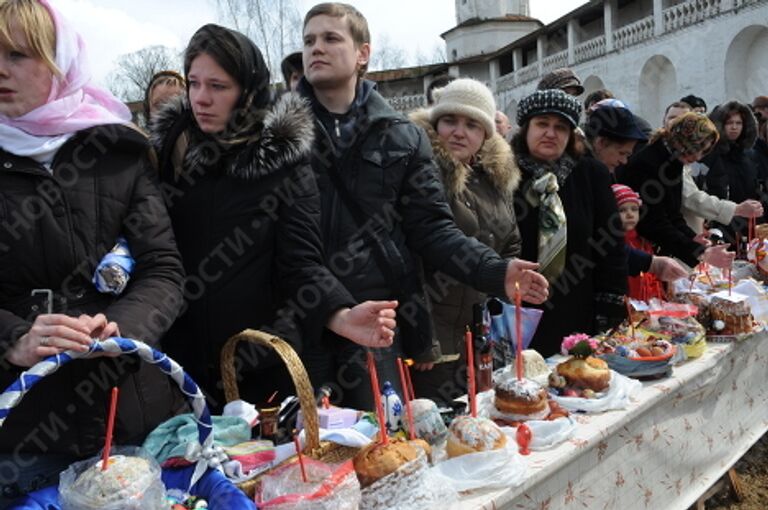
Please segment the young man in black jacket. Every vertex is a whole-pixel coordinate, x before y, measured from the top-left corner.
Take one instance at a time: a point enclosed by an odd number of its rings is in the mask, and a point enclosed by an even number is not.
[[[505,260],[473,238],[466,237],[456,226],[425,134],[386,103],[370,81],[362,80],[370,57],[370,37],[366,20],[352,5],[327,3],[314,6],[305,16],[303,59],[305,74],[298,91],[310,101],[315,116],[316,138],[311,162],[321,190],[321,217],[327,265],[357,299],[399,299],[398,330],[393,347],[375,352],[382,382],[388,380],[399,387],[394,357],[404,355],[417,361],[417,369],[428,369],[439,356],[434,347],[427,297],[429,292],[442,292],[439,288],[424,289],[420,259],[456,280],[491,295],[512,298],[518,285],[524,301],[541,304],[548,296],[548,281],[535,271],[537,264],[520,260]],[[332,383],[338,400],[357,408],[372,409],[372,394],[365,367],[365,349],[325,331],[322,345],[308,346],[303,356],[315,386]]]

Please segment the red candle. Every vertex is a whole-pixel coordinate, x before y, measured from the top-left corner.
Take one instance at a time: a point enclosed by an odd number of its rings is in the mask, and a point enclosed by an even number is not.
[[[472,417],[476,417],[477,413],[476,404],[476,385],[474,361],[474,357],[472,336],[471,331],[467,325],[465,336],[465,341],[467,352],[467,367],[468,389],[468,398]]]
[[[303,455],[298,435],[297,433],[294,437],[294,442],[300,466],[301,476],[302,474],[302,479],[304,483],[308,483],[308,479],[306,473]]]
[[[381,443],[388,444],[388,437],[386,427],[386,421],[384,416],[384,412],[381,400],[380,389],[375,362],[372,351],[367,351],[367,364],[370,377],[377,417],[379,423]]]
[[[404,362],[399,356],[396,361],[398,367],[401,384],[403,391],[403,398],[409,429],[409,436],[411,440],[415,439],[415,431],[410,399],[408,397],[407,382],[405,376]]]
[[[522,301],[519,282],[515,282],[515,286],[516,290],[515,295],[515,325],[516,347],[516,373],[518,380],[522,380],[524,376],[522,354],[523,347],[522,332]]]
[[[108,467],[108,463],[113,435],[117,404],[119,393],[118,387],[113,387],[111,394],[110,405],[108,417],[105,444],[102,456],[102,471],[106,471]]]

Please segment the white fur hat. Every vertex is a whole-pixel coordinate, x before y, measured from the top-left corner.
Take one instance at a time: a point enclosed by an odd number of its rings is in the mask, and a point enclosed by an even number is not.
[[[496,111],[496,107],[492,92],[482,83],[473,79],[461,78],[453,81],[444,87],[434,91],[435,104],[430,111],[429,119],[431,124],[436,125],[438,119],[445,115],[452,114],[463,115],[473,119],[481,124],[486,132],[486,138],[491,137],[495,131],[494,119]]]

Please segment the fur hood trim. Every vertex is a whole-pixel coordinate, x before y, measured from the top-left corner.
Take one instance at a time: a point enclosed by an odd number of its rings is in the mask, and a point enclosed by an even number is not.
[[[511,147],[499,134],[494,132],[492,136],[485,140],[477,156],[478,163],[488,175],[493,186],[505,196],[511,197],[519,184],[521,176],[520,170],[516,163]],[[429,121],[429,110],[423,109],[411,113],[409,119],[424,130],[429,138],[434,154],[434,159],[441,171],[447,195],[451,198],[459,196],[466,190],[466,184],[470,174],[470,169],[465,165],[459,162],[441,142],[435,129]]]
[[[755,118],[748,106],[735,100],[732,100],[717,107],[710,113],[709,117],[716,126],[720,135],[720,139],[716,150],[721,153],[728,153],[733,147],[744,151],[752,148],[757,138],[757,123]],[[743,124],[742,133],[735,142],[731,142],[726,138],[724,126],[726,113],[733,110],[738,111],[744,120]]]
[[[309,156],[314,139],[314,123],[311,111],[307,102],[295,93],[285,93],[266,111],[260,136],[251,141],[229,149],[232,159],[226,170],[228,175],[245,180],[255,180],[268,176],[286,166],[295,165]],[[166,142],[177,143],[186,137],[182,136],[176,141],[165,140],[175,123],[186,117],[192,119],[192,111],[185,96],[169,102],[156,116],[152,121],[150,141],[159,155]],[[202,135],[195,129],[186,129],[189,138],[184,157],[185,168],[206,167],[215,167],[226,149],[212,143],[213,138]]]

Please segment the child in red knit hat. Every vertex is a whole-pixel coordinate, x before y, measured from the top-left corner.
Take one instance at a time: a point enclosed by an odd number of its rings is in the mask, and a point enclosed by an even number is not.
[[[615,183],[612,187],[616,200],[625,235],[625,243],[633,248],[641,250],[649,254],[653,254],[653,247],[651,243],[639,236],[635,228],[639,220],[641,201],[639,194],[626,185]],[[663,298],[663,292],[661,282],[652,274],[648,272],[641,272],[639,276],[628,276],[628,297],[645,301],[654,297]]]

